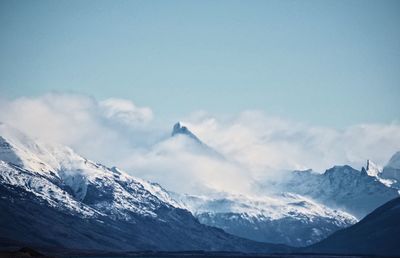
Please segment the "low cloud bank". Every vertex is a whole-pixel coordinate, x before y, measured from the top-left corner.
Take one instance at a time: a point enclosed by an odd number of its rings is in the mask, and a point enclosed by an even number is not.
[[[365,164],[366,159],[370,159],[383,166],[394,153],[400,149],[400,125],[397,121],[389,124],[363,124],[350,126],[341,130],[327,127],[312,126],[275,117],[270,117],[259,111],[244,111],[228,118],[220,118],[204,112],[196,112],[182,119],[184,124],[203,141],[225,157],[218,157],[201,149],[192,141],[182,136],[172,138],[168,136],[173,125],[155,126],[157,118],[149,107],[140,107],[130,100],[112,98],[100,101],[90,97],[76,94],[47,94],[39,97],[21,98],[13,100],[2,100],[0,106],[0,121],[10,124],[31,136],[46,141],[68,145],[84,156],[107,165],[117,165],[132,174],[161,184],[167,188],[181,192],[200,193],[212,190],[235,192],[250,192],[257,181],[279,178],[283,171],[311,168],[320,172],[334,165],[348,164],[358,168]]]

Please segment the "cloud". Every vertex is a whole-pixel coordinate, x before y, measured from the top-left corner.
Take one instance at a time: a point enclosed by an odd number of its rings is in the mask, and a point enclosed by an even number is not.
[[[131,168],[130,171],[135,171],[135,175],[154,182],[158,182],[169,189],[179,192],[188,193],[204,194],[216,191],[224,191],[240,193],[247,193],[251,191],[253,181],[250,174],[239,165],[224,159],[202,146],[192,139],[185,136],[177,136],[167,139],[153,146],[150,151],[143,153],[134,153],[123,161],[121,165],[126,168]]]
[[[52,94],[36,97],[22,98],[0,101],[0,121],[6,122],[32,136],[45,141],[61,143],[71,147],[84,156],[107,165],[116,165],[136,176],[159,183],[168,189],[181,192],[202,193],[214,190],[236,192],[250,192],[258,181],[276,179],[283,175],[282,171],[311,168],[320,172],[334,165],[348,164],[358,168],[365,164],[366,159],[370,159],[382,166],[389,160],[390,156],[400,149],[400,125],[397,121],[389,124],[360,124],[341,129],[309,125],[277,117],[269,116],[259,111],[246,111],[226,117],[217,117],[200,110],[182,119],[186,126],[209,146],[222,154],[224,158],[214,156],[195,145],[193,141],[184,137],[168,137],[173,124],[167,124],[160,128],[154,125],[157,120],[150,108],[137,106],[130,100],[113,98],[100,101],[90,97],[76,94]]]
[[[327,168],[339,164],[349,164],[359,168],[365,164],[366,159],[372,159],[383,166],[393,153],[400,148],[400,127],[399,123],[383,124],[365,124],[350,126],[343,129],[335,129],[326,127],[312,126],[275,117],[270,117],[259,111],[246,111],[229,119],[221,120],[211,116],[207,117],[203,114],[200,118],[196,114],[194,119],[189,117],[187,123],[189,127],[196,131],[199,136],[212,146],[216,148],[226,156],[231,158],[247,167],[256,174],[266,175],[270,172],[274,173],[280,170],[287,170],[311,168],[322,172]]]
[[[0,106],[0,120],[14,126],[32,137],[39,138],[44,141],[60,143],[71,147],[81,154],[91,159],[110,165],[117,163],[121,156],[125,155],[151,143],[145,139],[158,139],[158,133],[150,124],[152,117],[152,112],[150,108],[137,107],[131,100],[109,99],[100,102],[91,97],[77,94],[50,93],[39,97],[23,97],[12,101],[2,100]]]
[[[104,116],[108,119],[112,120],[131,126],[135,126],[145,124],[149,122],[153,119],[153,113],[151,109],[147,107],[143,107],[141,108],[136,106],[132,101],[124,99],[111,98],[100,102],[99,104],[103,112]]]

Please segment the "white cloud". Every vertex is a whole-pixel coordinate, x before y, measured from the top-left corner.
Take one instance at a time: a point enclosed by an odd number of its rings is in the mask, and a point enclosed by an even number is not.
[[[109,119],[117,121],[131,126],[135,126],[150,122],[153,118],[153,113],[151,109],[146,107],[138,108],[132,101],[124,99],[111,98],[100,102],[100,106],[102,109],[105,116]]]
[[[147,139],[153,138],[157,139],[158,132],[149,125],[152,117],[152,111],[148,108],[136,107],[130,100],[110,99],[99,102],[91,97],[75,94],[61,94],[51,93],[39,97],[21,98],[12,101],[2,100],[0,106],[0,120],[9,124],[32,136],[48,142],[55,142],[70,146],[83,155],[97,161],[102,161],[109,165],[117,163],[121,156],[129,154],[138,148],[148,144]]]
[[[229,119],[219,120],[214,117],[202,115],[200,119],[198,115],[186,119],[189,127],[194,129],[200,137],[226,155],[246,166],[256,173],[266,174],[270,171],[300,169],[312,168],[322,172],[331,166],[338,164],[349,164],[359,168],[365,164],[366,159],[371,159],[383,166],[394,152],[400,149],[400,124],[396,123],[388,124],[366,124],[350,126],[344,129],[336,129],[325,127],[311,126],[274,117],[269,117],[258,111],[247,111]]]
[[[327,168],[339,164],[349,164],[359,169],[368,158],[383,166],[394,153],[400,149],[400,124],[395,122],[391,124],[372,124],[356,125],[341,129],[313,126],[266,115],[259,111],[245,111],[231,117],[218,118],[203,112],[197,112],[184,119],[184,123],[204,142],[222,154],[226,159],[211,156],[183,137],[168,138],[172,124],[167,124],[162,128],[155,128],[152,110],[146,107],[138,107],[132,101],[123,99],[110,99],[98,101],[90,97],[72,94],[48,94],[39,97],[21,98],[11,101],[0,101],[0,120],[14,126],[32,136],[47,141],[61,143],[72,147],[78,152],[89,158],[107,165],[116,165],[135,175],[161,184],[168,189],[184,192],[195,192],[200,193],[212,189],[239,192],[246,192],[252,189],[254,181],[279,177],[284,170],[312,168],[317,171],[323,172]]]
[[[214,190],[221,191],[250,192],[253,181],[249,173],[239,165],[228,161],[218,156],[201,146],[191,139],[184,136],[177,136],[165,140],[153,146],[150,151],[143,153],[134,153],[123,161],[122,166],[126,168],[131,168],[131,171],[135,171],[135,175],[154,182],[158,182],[169,189],[180,192],[203,194]]]

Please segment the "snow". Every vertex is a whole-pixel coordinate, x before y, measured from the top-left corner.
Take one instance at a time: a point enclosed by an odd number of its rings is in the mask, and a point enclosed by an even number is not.
[[[161,206],[172,206],[176,203],[166,195],[161,187],[135,178],[116,168],[111,169],[81,157],[68,147],[56,145],[45,144],[39,141],[34,141],[14,128],[4,124],[0,124],[0,142],[1,178],[3,183],[24,188],[46,201],[51,205],[63,206],[84,216],[91,216],[97,214],[108,214],[120,218],[129,219],[131,212],[143,216],[157,217],[156,210]],[[87,197],[89,185],[96,191],[99,200],[92,200],[90,205],[85,204],[91,196]],[[68,193],[68,188],[72,192]]]
[[[369,160],[367,160],[367,162],[366,171],[369,176],[377,177],[381,172],[381,170],[376,164]]]
[[[179,200],[185,205],[182,205],[194,214],[209,213],[234,213],[242,215],[250,219],[265,220],[276,220],[289,217],[301,220],[305,218],[311,219],[315,217],[332,219],[337,220],[337,224],[343,225],[352,224],[358,221],[355,217],[347,213],[331,209],[308,198],[296,194],[288,193],[277,194],[268,196],[252,196],[236,195],[225,193],[217,197],[181,195]],[[179,198],[178,194],[175,198]]]
[[[398,196],[398,191],[391,186],[393,181],[381,178],[381,173],[377,171],[370,161],[368,168],[369,172],[364,173],[349,166],[336,166],[328,170],[322,174],[313,173],[308,171],[297,172],[293,172],[288,180],[285,180],[279,187],[283,189],[290,189],[291,191],[304,196],[307,196],[330,207],[342,210],[354,215],[359,219],[371,212],[377,207],[389,200]]]
[[[246,195],[238,195],[226,193],[216,193],[212,196],[204,196],[182,195],[175,193],[170,193],[174,198],[197,217],[201,223],[211,226],[219,227],[229,233],[257,241],[288,244],[294,246],[303,246],[314,243],[324,238],[336,230],[350,226],[358,221],[355,217],[347,213],[324,206],[308,198],[295,194],[287,193],[254,196]]]
[[[50,206],[57,207],[61,209],[67,209],[73,212],[79,213],[84,216],[93,216],[101,213],[85,205],[83,205],[77,201],[68,193],[50,182],[46,178],[39,176],[32,176],[32,172],[26,170],[22,170],[17,167],[14,167],[8,163],[0,160],[0,182],[7,185],[19,187],[23,188],[25,190],[34,194],[40,198],[46,201]]]

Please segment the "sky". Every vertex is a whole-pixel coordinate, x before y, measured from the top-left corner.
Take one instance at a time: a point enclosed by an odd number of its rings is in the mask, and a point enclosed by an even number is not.
[[[340,129],[363,123],[390,123],[399,121],[400,73],[400,1],[180,1],[4,1],[0,1],[0,98],[14,100],[23,97],[39,97],[51,92],[84,94],[100,101],[110,98],[124,98],[140,106],[150,107],[159,123],[171,123],[200,110],[221,116],[237,114],[245,110],[259,110],[269,115],[318,126],[327,126]]]

